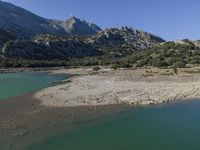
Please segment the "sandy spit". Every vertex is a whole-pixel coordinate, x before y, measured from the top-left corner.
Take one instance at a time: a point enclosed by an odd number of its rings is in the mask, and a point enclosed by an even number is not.
[[[91,69],[65,69],[53,72],[58,73],[79,74],[80,76],[72,78],[71,81],[64,84],[48,88],[38,92],[33,97],[42,101],[41,105],[47,106],[60,107],[66,107],[94,105],[124,104],[143,105],[155,104],[159,104],[171,101],[187,99],[200,98],[200,78],[199,74],[187,75],[169,75],[165,76],[161,75],[145,76],[139,71],[135,70],[118,70],[116,71],[108,69],[103,69],[97,73],[93,73]]]

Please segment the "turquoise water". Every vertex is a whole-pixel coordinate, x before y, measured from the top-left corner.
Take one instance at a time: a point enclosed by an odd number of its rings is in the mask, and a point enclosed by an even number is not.
[[[108,120],[93,126],[89,127],[83,127],[73,132],[69,133],[63,133],[60,135],[46,139],[46,140],[34,144],[29,147],[29,150],[200,150],[200,101],[191,101],[189,102],[185,102],[156,107],[142,108],[137,108],[130,111],[124,114],[120,115]]]
[[[64,79],[67,76],[65,75],[52,75],[45,73],[8,73],[4,74],[0,74],[0,100],[17,96],[31,92],[33,92],[41,89],[51,85],[51,82]]]

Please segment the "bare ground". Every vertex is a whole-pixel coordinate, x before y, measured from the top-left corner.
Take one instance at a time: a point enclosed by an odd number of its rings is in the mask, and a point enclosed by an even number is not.
[[[92,105],[94,106],[99,105],[122,104],[144,105],[155,104],[159,104],[171,101],[186,99],[200,98],[200,78],[199,73],[191,74],[186,71],[188,70],[180,70],[179,74],[175,74],[170,70],[147,70],[143,69],[137,70],[118,70],[116,71],[105,68],[98,72],[99,73],[94,72],[90,69],[75,69],[55,71],[54,73],[59,73],[78,74],[81,76],[77,76],[71,79],[71,81],[57,86],[48,88],[38,92],[34,96],[34,98],[41,100],[43,106],[60,107],[64,107],[85,106]]]

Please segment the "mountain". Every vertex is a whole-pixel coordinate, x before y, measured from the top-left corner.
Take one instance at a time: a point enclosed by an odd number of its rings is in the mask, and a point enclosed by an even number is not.
[[[4,2],[0,0],[0,28],[2,28],[11,32],[19,39],[30,39],[35,36],[42,34],[63,35],[69,34],[86,35],[91,35],[96,33],[102,30],[97,25],[83,21],[75,17],[72,17],[65,21],[47,19],[34,14],[20,7],[19,7],[7,2]]]
[[[149,33],[126,27],[121,28],[117,28],[107,29],[94,35],[88,36],[83,36],[73,35],[63,36],[43,35],[34,37],[33,40],[25,40],[11,41],[6,43],[2,49],[1,55],[5,58],[12,58],[36,60],[41,60],[58,59],[60,60],[74,58],[81,58],[89,56],[112,55],[119,55],[120,57],[125,56],[129,54],[133,54],[136,51],[138,51],[149,48],[165,41],[160,38]]]
[[[96,25],[77,18],[73,16],[68,19],[64,21],[58,20],[47,19],[34,14],[24,9],[14,5],[10,3],[4,2],[0,0],[0,64],[4,59],[6,62],[10,59],[21,60],[70,60],[73,58],[80,58],[93,56],[97,57],[112,58],[120,58],[128,56],[140,51],[144,50],[149,49],[166,41],[161,38],[150,33],[135,29],[130,27],[112,28],[103,30]]]
[[[59,24],[60,25],[64,28],[67,34],[78,35],[83,35],[81,36],[88,35],[92,35],[98,33],[100,31],[102,31],[102,29],[96,25],[92,23],[89,23],[83,20],[80,20],[80,19],[73,16],[71,17],[65,21],[60,21]]]
[[[63,28],[61,26],[57,25],[51,20],[46,19],[36,15],[20,7],[18,7],[10,3],[6,2],[0,1],[0,28],[2,28],[11,32],[16,35],[17,38],[22,39],[31,38],[39,34],[47,34],[45,33],[54,34],[59,34],[57,35],[65,34],[65,32]]]
[[[135,29],[131,27],[122,27],[120,28],[113,28],[107,29],[103,31],[98,33],[90,38],[88,42],[100,45],[105,45],[105,46],[109,45],[114,46],[119,46],[125,44],[132,45],[136,47],[141,49],[142,48],[144,49],[155,45],[161,42],[165,42],[166,41],[159,37],[144,31]]]
[[[49,35],[43,35],[35,37],[33,40],[10,41],[5,44],[0,53],[3,58],[21,59],[30,60],[66,60],[72,58],[80,58],[90,56],[97,56],[101,54],[101,52],[94,48],[91,44],[87,44],[82,41],[77,39],[75,40],[68,37],[60,37]]]
[[[105,51],[109,51],[112,53],[118,52],[120,53],[124,53],[126,54],[127,52],[131,53],[136,50],[140,50],[149,48],[154,46],[162,42],[164,42],[166,41],[159,37],[144,31],[135,29],[131,27],[122,27],[120,28],[113,28],[107,29],[96,34],[92,36],[87,39],[87,42],[99,47],[103,50]]]

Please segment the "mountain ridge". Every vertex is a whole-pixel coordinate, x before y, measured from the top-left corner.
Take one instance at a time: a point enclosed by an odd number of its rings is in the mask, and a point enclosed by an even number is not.
[[[103,41],[105,45],[111,45],[116,44],[116,43],[120,45],[125,43],[131,45],[133,45],[132,44],[136,46],[136,48],[147,48],[152,46],[161,42],[165,42],[165,40],[160,37],[154,35],[145,31],[136,29],[132,27],[122,26],[123,27],[113,28],[109,28],[99,32],[99,33],[96,34],[91,36],[90,40],[88,42],[97,44],[102,42]],[[144,43],[141,43],[142,42]]]
[[[70,30],[66,31],[66,28],[71,29],[63,22],[69,22],[70,18],[65,21],[56,21],[51,19],[47,19],[39,16],[23,8],[16,6],[11,3],[0,1],[0,28],[5,28],[3,29],[9,30],[15,34],[18,39],[29,39],[40,34],[44,34],[63,35],[76,33],[78,35],[89,35],[94,34],[96,30],[101,30],[100,27],[99,27],[95,25],[89,26],[92,23],[86,23],[88,22],[79,20],[79,25],[81,30],[75,29],[77,30]],[[76,23],[72,25],[76,26]],[[74,28],[73,26],[70,28]]]
[[[89,23],[86,21],[73,16],[65,20],[59,20],[47,19],[34,14],[22,8],[6,2],[0,1],[0,64],[2,63],[6,66],[8,61],[12,61],[11,65],[17,63],[19,59],[21,61],[26,60],[26,62],[33,61],[51,61],[55,62],[60,61],[71,61],[76,64],[95,64],[93,65],[101,64],[106,65],[115,63],[117,64],[124,63],[124,66],[130,66],[133,64],[140,66],[148,65],[159,66],[165,65],[166,66],[172,65],[177,62],[181,67],[188,63],[200,62],[198,57],[199,57],[200,41],[192,41],[185,39],[177,41],[167,42],[160,37],[145,31],[126,26],[109,28],[103,30],[94,23]],[[173,55],[180,55],[184,61],[179,58]],[[190,61],[194,57],[193,55],[199,56],[195,57],[195,61]],[[169,57],[166,59],[161,56]],[[189,60],[185,58],[186,55],[189,59]],[[75,61],[80,58],[79,62]]]

